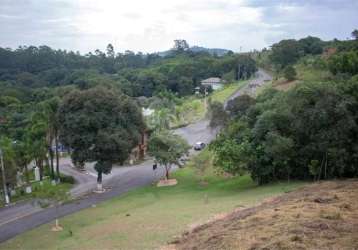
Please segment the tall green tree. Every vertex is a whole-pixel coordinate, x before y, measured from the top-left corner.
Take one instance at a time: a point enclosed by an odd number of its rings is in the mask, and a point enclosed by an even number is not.
[[[174,134],[168,130],[160,130],[151,135],[150,139],[148,143],[148,153],[154,157],[155,161],[159,163],[160,165],[164,166],[166,179],[169,179],[170,168],[174,165],[181,166],[180,159],[185,156],[188,155],[188,151],[190,147],[186,141],[178,135]]]
[[[60,103],[60,99],[58,97],[54,97],[52,98],[47,100],[42,103],[45,114],[47,121],[48,128],[47,135],[47,140],[49,153],[50,157],[51,171],[52,179],[55,179],[54,166],[53,162],[54,160],[54,155],[56,158],[56,181],[58,182],[60,181],[59,162],[59,151],[58,153],[59,142],[58,138],[59,130],[58,111]],[[55,153],[53,150],[53,144],[55,144]]]
[[[44,167],[45,167],[44,163],[47,159],[48,147],[48,141],[47,137],[48,133],[48,124],[46,115],[41,111],[37,111],[32,114],[31,119],[28,130],[29,135],[29,139],[32,143],[31,152],[31,158],[35,160],[36,165],[40,171],[40,181],[44,180],[43,179],[44,173]]]
[[[219,102],[210,102],[209,105],[208,112],[210,121],[209,125],[211,128],[215,128],[224,126],[227,124],[229,117],[224,108],[223,104]]]
[[[60,139],[63,144],[72,150],[71,158],[76,166],[84,166],[86,162],[95,162],[95,168],[98,174],[97,180],[99,189],[102,189],[102,174],[106,174],[110,173],[114,163],[123,163],[128,157],[131,151],[139,142],[140,136],[144,129],[144,124],[140,110],[134,102],[128,97],[122,94],[118,90],[99,87],[82,91],[76,90],[67,95],[64,99],[59,109]]]
[[[289,81],[292,81],[296,79],[297,74],[294,68],[295,67],[293,67],[290,65],[288,66],[284,69],[284,74],[285,78]]]
[[[301,54],[301,48],[299,44],[296,40],[292,39],[288,39],[290,40],[283,40],[276,44],[272,45],[272,52],[270,56],[270,58],[273,64],[275,64],[278,69],[282,69],[291,64],[295,63],[299,58]]]
[[[9,138],[2,135],[0,138],[0,147],[2,151],[3,157],[4,167],[4,171],[6,182],[5,184],[9,183],[15,185],[16,185],[16,174],[17,170],[16,161],[16,157],[14,149],[12,140]],[[2,187],[3,185],[2,178],[0,181]]]
[[[229,101],[228,101],[226,109],[229,113],[232,118],[237,118],[247,114],[249,108],[255,104],[255,99],[250,96],[245,94],[246,95],[241,95]]]

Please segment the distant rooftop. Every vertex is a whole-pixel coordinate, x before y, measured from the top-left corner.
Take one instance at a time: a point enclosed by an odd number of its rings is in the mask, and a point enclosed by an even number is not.
[[[144,117],[152,115],[155,111],[155,110],[148,108],[144,108],[143,106],[142,111],[143,116],[146,116]]]
[[[212,77],[201,81],[201,84],[206,85],[218,84],[222,83],[222,80],[220,78],[216,77]]]

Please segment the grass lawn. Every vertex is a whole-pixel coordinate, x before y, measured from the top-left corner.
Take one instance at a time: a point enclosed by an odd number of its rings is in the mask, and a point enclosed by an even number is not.
[[[305,184],[300,182],[280,183],[259,187],[247,176],[228,178],[221,177],[210,174],[205,177],[207,185],[199,185],[199,178],[191,166],[178,171],[172,175],[180,183],[176,186],[159,188],[152,186],[138,189],[121,196],[100,204],[95,207],[86,209],[61,219],[60,223],[65,229],[61,232],[50,232],[51,225],[47,224],[23,234],[0,245],[0,249],[140,249],[156,249],[170,241],[177,235],[194,225],[205,222],[216,214],[230,211],[240,206],[250,206],[266,198],[280,194]]]
[[[214,91],[210,97],[212,101],[217,101],[223,103],[238,90],[243,87],[249,82],[245,80],[246,81],[240,81],[236,83],[225,85],[225,87],[217,91]]]

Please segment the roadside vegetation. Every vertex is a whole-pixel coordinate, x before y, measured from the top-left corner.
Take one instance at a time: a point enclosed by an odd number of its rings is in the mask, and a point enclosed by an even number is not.
[[[55,186],[51,184],[51,180],[48,178],[43,181],[43,183],[37,182],[32,183],[32,193],[27,193],[21,188],[15,188],[16,194],[10,197],[12,202],[16,202],[34,199],[38,199],[41,207],[45,207],[51,205],[53,200],[61,200],[65,201],[70,199],[69,191],[73,187],[73,183],[67,179],[59,184]],[[2,207],[5,203],[1,200],[0,204]]]

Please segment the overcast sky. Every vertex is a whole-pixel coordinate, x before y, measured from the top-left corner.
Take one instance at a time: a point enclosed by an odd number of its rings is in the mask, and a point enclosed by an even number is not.
[[[15,48],[21,45],[48,45],[55,48],[79,51],[85,53],[99,49],[104,50],[108,43],[112,43],[117,52],[127,50],[149,52],[162,51],[172,47],[173,39],[186,39],[190,45],[198,45],[213,48],[225,48],[237,51],[246,51],[266,47],[285,38],[300,38],[310,35],[317,36],[325,40],[336,38],[341,39],[347,39],[353,29],[358,28],[358,0],[258,0],[0,0],[0,46]]]

